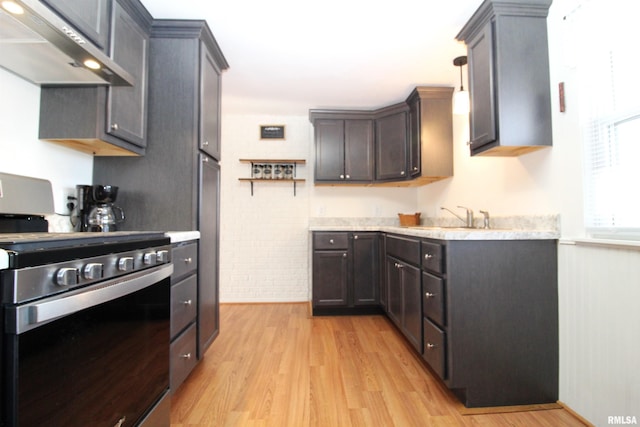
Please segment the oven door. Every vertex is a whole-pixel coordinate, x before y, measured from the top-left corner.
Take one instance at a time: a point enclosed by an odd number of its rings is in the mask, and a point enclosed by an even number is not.
[[[170,293],[169,277],[173,269],[172,264],[167,264],[25,305],[5,308],[4,362],[4,417],[6,426],[128,426],[138,424],[152,407],[166,396],[169,385]]]

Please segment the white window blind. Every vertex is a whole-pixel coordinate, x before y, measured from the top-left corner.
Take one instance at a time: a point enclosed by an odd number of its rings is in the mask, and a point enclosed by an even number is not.
[[[584,0],[567,19],[577,54],[575,60],[581,95],[579,105],[584,146],[585,223],[588,233],[594,236],[632,238],[640,237],[640,56],[633,35],[637,32],[640,2],[625,0]]]

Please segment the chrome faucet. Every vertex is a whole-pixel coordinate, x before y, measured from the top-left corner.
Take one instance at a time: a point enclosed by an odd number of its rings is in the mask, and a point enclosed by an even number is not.
[[[483,215],[483,228],[485,229],[489,229],[490,227],[490,218],[489,213],[488,211],[480,210],[480,211]]]
[[[462,206],[457,206],[458,208],[465,209],[466,211],[466,219],[463,218],[454,212],[449,209],[445,207],[441,207],[442,210],[445,210],[449,212],[459,219],[464,223],[467,228],[473,228],[474,224],[474,221],[473,210],[470,209]]]

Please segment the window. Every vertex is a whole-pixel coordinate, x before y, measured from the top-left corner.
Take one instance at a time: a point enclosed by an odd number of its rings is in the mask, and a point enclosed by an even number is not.
[[[640,60],[632,37],[640,7],[637,3],[623,0],[584,0],[568,18],[577,52],[576,69],[580,87],[580,113],[584,147],[585,223],[588,233],[594,237],[640,238],[640,115]]]

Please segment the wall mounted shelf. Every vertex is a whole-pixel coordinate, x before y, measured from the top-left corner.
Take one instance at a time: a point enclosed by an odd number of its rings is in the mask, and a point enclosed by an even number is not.
[[[297,166],[306,164],[306,160],[302,159],[238,159],[242,163],[250,164],[250,178],[239,178],[239,181],[250,182],[251,186],[251,194],[253,197],[254,191],[254,182],[277,183],[284,183],[289,182],[293,183],[294,195],[295,197],[297,183],[306,181],[304,179],[296,178]]]

